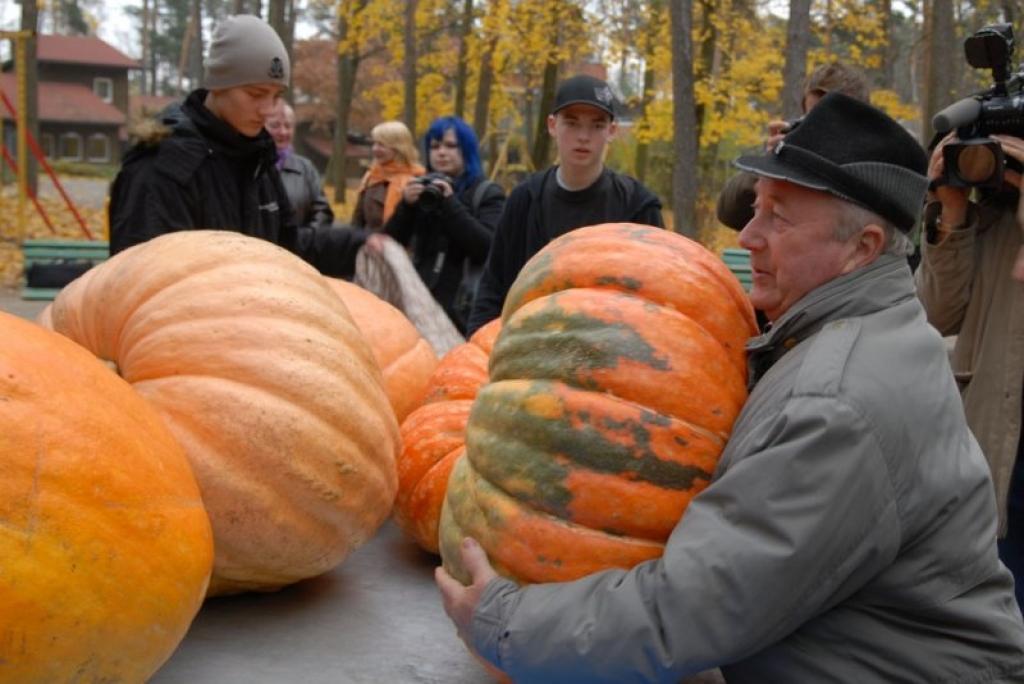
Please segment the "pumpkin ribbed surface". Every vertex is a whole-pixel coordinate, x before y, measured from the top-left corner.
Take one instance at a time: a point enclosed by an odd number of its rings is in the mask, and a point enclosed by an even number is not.
[[[438,527],[448,479],[455,461],[461,456],[465,440],[465,431],[470,409],[478,391],[486,383],[488,357],[500,327],[500,320],[495,320],[480,329],[465,343],[454,348],[445,355],[429,380],[424,404],[410,414],[400,427],[403,447],[398,462],[399,487],[394,512],[396,523],[423,549],[433,553],[438,553]]]
[[[267,242],[228,232],[185,231],[160,237],[119,254],[65,288],[55,302],[51,314],[54,328],[117,366],[121,375],[158,410],[189,456],[214,528],[215,563],[211,594],[274,588],[330,570],[373,533],[388,516],[396,488],[397,425],[373,354],[339,298],[315,270],[290,253]]]
[[[489,378],[473,405],[466,432],[466,455],[452,472],[441,523],[440,540],[443,562],[465,581],[457,546],[464,535],[477,537],[501,573],[523,582],[564,581],[610,567],[628,567],[657,556],[691,499],[707,486],[734,421],[746,399],[745,341],[756,332],[753,311],[740,284],[719,259],[696,243],[672,232],[631,224],[611,224],[574,230],[549,244],[525,265],[506,298],[502,329],[490,357]]]
[[[210,525],[186,456],[157,413],[123,381],[83,349],[64,338],[28,322],[0,312],[0,574],[0,681],[21,684],[64,682],[142,682],[149,678],[177,647],[203,600],[210,574],[213,552]]]
[[[399,422],[403,421],[410,412],[420,404],[431,374],[438,364],[438,358],[433,349],[401,311],[370,292],[354,284],[334,278],[327,278],[328,282],[334,291],[341,297],[355,322],[367,340],[382,372],[385,390]]]

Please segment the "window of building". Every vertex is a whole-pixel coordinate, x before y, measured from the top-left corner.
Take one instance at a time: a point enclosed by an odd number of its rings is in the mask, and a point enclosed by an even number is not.
[[[42,151],[47,158],[53,159],[55,155],[55,141],[53,133],[42,133],[40,137]]]
[[[100,133],[94,133],[88,139],[86,149],[86,156],[89,161],[94,162],[106,162],[110,161],[110,146],[108,136]]]
[[[113,82],[111,78],[107,77],[96,77],[94,80],[93,87],[94,93],[104,101],[111,104],[113,97]]]
[[[82,159],[82,138],[78,133],[69,132],[60,135],[60,159],[73,160],[77,161]]]

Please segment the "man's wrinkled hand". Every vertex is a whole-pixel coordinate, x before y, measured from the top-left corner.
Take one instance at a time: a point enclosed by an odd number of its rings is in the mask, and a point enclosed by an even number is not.
[[[490,563],[485,552],[476,540],[466,537],[460,547],[463,565],[470,574],[472,584],[468,586],[463,585],[449,574],[442,566],[435,569],[435,579],[441,593],[445,612],[455,625],[460,638],[472,649],[471,628],[474,614],[486,587],[497,575]]]

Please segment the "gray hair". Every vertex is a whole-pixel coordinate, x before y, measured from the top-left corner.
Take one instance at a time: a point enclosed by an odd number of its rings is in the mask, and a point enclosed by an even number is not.
[[[903,257],[913,254],[915,248],[909,236],[889,221],[868,209],[848,201],[838,200],[836,222],[833,235],[836,240],[844,242],[850,240],[864,227],[871,224],[878,225],[883,229],[886,239],[883,253]]]

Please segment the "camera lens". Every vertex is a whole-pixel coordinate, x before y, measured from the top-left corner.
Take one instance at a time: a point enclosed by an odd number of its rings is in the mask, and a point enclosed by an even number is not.
[[[983,184],[996,173],[997,160],[991,149],[987,146],[979,145],[965,146],[960,152],[957,158],[957,168],[959,176],[965,181],[971,184]]]

